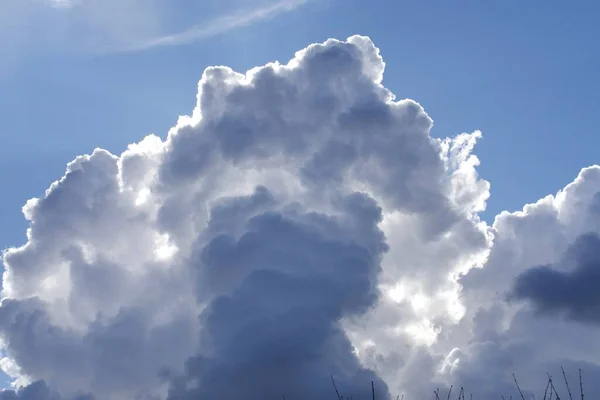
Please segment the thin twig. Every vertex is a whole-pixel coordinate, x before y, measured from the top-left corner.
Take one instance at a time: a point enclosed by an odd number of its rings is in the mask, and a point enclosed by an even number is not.
[[[579,369],[579,380],[580,386],[581,400],[584,400],[583,386],[582,383],[582,376],[581,369]]]
[[[513,378],[519,393],[522,399],[523,400],[525,400],[525,398],[520,388],[515,375],[513,372]]]
[[[566,385],[570,400],[574,400],[572,398],[572,396],[568,382],[565,372],[563,367],[561,365],[561,370],[564,378],[565,384]]]
[[[547,396],[547,393],[550,386],[550,380],[548,380],[546,388],[544,393],[544,397],[543,400],[546,400]]]
[[[550,381],[550,385],[552,390],[551,393],[553,391],[556,396],[556,400],[560,400],[560,397],[553,384],[553,382],[551,377],[548,373],[548,377]]]
[[[373,381],[371,381],[372,391],[372,400],[375,400],[375,392],[374,385]]]
[[[335,392],[338,398],[338,400],[343,400],[343,398],[340,394],[334,380],[333,375],[331,375],[331,380],[335,390]]]

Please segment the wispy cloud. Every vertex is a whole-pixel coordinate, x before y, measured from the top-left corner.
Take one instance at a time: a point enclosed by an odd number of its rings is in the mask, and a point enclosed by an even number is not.
[[[252,9],[240,10],[230,14],[222,15],[204,23],[197,25],[178,33],[158,37],[128,46],[106,49],[110,52],[128,52],[141,51],[157,47],[174,46],[185,44],[222,34],[233,30],[251,25],[255,23],[270,19],[280,14],[292,11],[308,2],[310,0],[283,0]]]

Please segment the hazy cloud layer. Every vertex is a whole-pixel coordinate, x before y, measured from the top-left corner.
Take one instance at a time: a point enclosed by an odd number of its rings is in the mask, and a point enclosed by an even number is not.
[[[381,84],[385,66],[378,50],[367,37],[354,36],[344,41],[329,40],[300,50],[287,64],[272,63],[241,74],[223,66],[204,70],[193,114],[181,118],[165,139],[150,135],[118,156],[101,149],[75,159],[41,198],[29,200],[22,210],[30,223],[27,244],[4,252],[3,300],[0,309],[0,334],[5,355],[0,366],[22,384],[37,382],[17,392],[3,392],[5,399],[95,399],[290,398],[326,399],[332,397],[331,374],[344,396],[367,397],[373,380],[381,399],[403,392],[412,397],[428,396],[436,385],[463,384],[483,398],[513,389],[511,371],[522,375],[524,390],[544,388],[545,370],[583,365],[592,372],[598,369],[596,329],[593,322],[594,294],[568,294],[569,285],[595,275],[594,251],[599,229],[600,167],[589,167],[566,189],[518,212],[500,214],[491,228],[478,219],[489,195],[489,184],[477,176],[478,160],[472,153],[480,132],[440,140],[430,137],[432,121],[417,102],[397,99]],[[564,293],[554,298],[544,282],[550,279]],[[512,292],[521,299],[506,301]],[[530,269],[549,264],[553,269]]]
[[[49,46],[54,49],[91,52],[115,52],[147,50],[154,47],[180,45],[208,38],[270,19],[278,15],[294,10],[311,0],[229,0],[225,2],[216,0],[205,0],[194,2],[183,0],[3,0],[0,6],[0,55],[11,55],[27,45],[42,48]]]

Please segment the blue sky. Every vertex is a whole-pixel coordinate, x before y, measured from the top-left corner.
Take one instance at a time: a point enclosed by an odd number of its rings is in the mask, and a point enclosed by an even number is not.
[[[493,184],[485,218],[490,219],[501,210],[514,210],[558,189],[573,178],[581,168],[598,161],[595,117],[598,105],[600,55],[596,48],[600,30],[596,20],[600,5],[591,1],[484,2],[400,1],[375,0],[368,2],[330,0],[305,4],[292,11],[211,37],[175,46],[151,48],[143,51],[99,54],[76,44],[45,45],[32,39],[38,32],[31,32],[26,44],[4,48],[12,60],[0,72],[0,117],[4,144],[0,150],[0,178],[9,189],[0,199],[0,245],[19,245],[24,239],[24,222],[19,210],[27,198],[40,195],[50,182],[62,174],[66,161],[100,146],[117,153],[150,132],[163,136],[181,114],[188,114],[193,106],[196,83],[206,66],[224,64],[241,71],[271,60],[287,61],[299,47],[331,37],[342,39],[356,33],[369,35],[381,50],[386,62],[385,84],[399,97],[411,98],[421,103],[436,122],[432,134],[441,137],[481,128],[484,137],[475,150],[481,161],[480,175]],[[193,17],[186,15],[180,26],[191,26]],[[227,9],[212,12],[229,13]]]
[[[369,36],[380,49],[387,65],[383,83],[400,98],[410,98],[420,102],[434,120],[433,136],[444,137],[480,129],[484,136],[474,151],[481,161],[480,176],[491,183],[491,197],[483,217],[490,222],[501,210],[514,210],[560,189],[576,177],[581,168],[599,162],[596,119],[600,89],[599,2],[589,1],[368,1],[316,0],[279,9],[253,0],[195,3],[179,0],[164,9],[138,11],[135,0],[114,19],[84,17],[72,22],[69,6],[40,11],[38,0],[28,0],[20,6],[10,0],[1,19],[0,58],[5,60],[0,68],[0,179],[5,189],[0,197],[0,246],[4,248],[24,243],[26,224],[20,210],[28,198],[42,195],[50,183],[62,175],[67,162],[98,147],[118,153],[151,132],[164,137],[179,115],[190,113],[195,101],[197,82],[206,66],[225,64],[241,72],[273,60],[286,61],[304,46],[330,38],[344,39],[356,33]],[[189,29],[190,34],[173,37],[164,45],[146,39],[167,33],[176,34]],[[91,10],[100,14],[111,10]],[[243,20],[248,13],[256,16]]]

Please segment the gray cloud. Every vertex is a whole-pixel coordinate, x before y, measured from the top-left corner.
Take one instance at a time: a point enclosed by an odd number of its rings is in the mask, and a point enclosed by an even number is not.
[[[225,399],[282,397],[325,399],[331,397],[330,373],[337,377],[339,385],[353,395],[366,395],[370,389],[368,382],[376,380],[382,398],[387,396],[387,387],[376,375],[361,366],[339,322],[342,317],[364,313],[377,299],[376,283],[380,257],[387,247],[376,225],[382,217],[375,202],[363,195],[356,194],[342,200],[341,206],[347,209],[349,221],[339,221],[323,214],[272,213],[260,214],[248,220],[246,231],[239,239],[229,236],[217,236],[202,249],[202,264],[207,273],[203,280],[206,288],[219,288],[230,295],[216,297],[201,315],[203,329],[200,342],[201,354],[188,360],[185,377],[177,379],[169,394],[169,399],[183,399],[219,397]],[[373,233],[380,239],[373,240]]]
[[[0,392],[0,400],[61,400],[65,399],[56,392],[51,390],[43,381],[37,381],[17,391],[11,390],[5,390]],[[94,400],[94,397],[90,395],[77,395],[69,399],[74,400]]]
[[[562,261],[570,268],[566,271],[557,270],[550,266],[542,266],[530,269],[526,271],[517,277],[511,297],[527,300],[532,303],[538,312],[551,315],[561,314],[568,318],[581,322],[600,323],[600,293],[597,286],[600,281],[600,238],[596,232],[579,236],[570,248]]]

